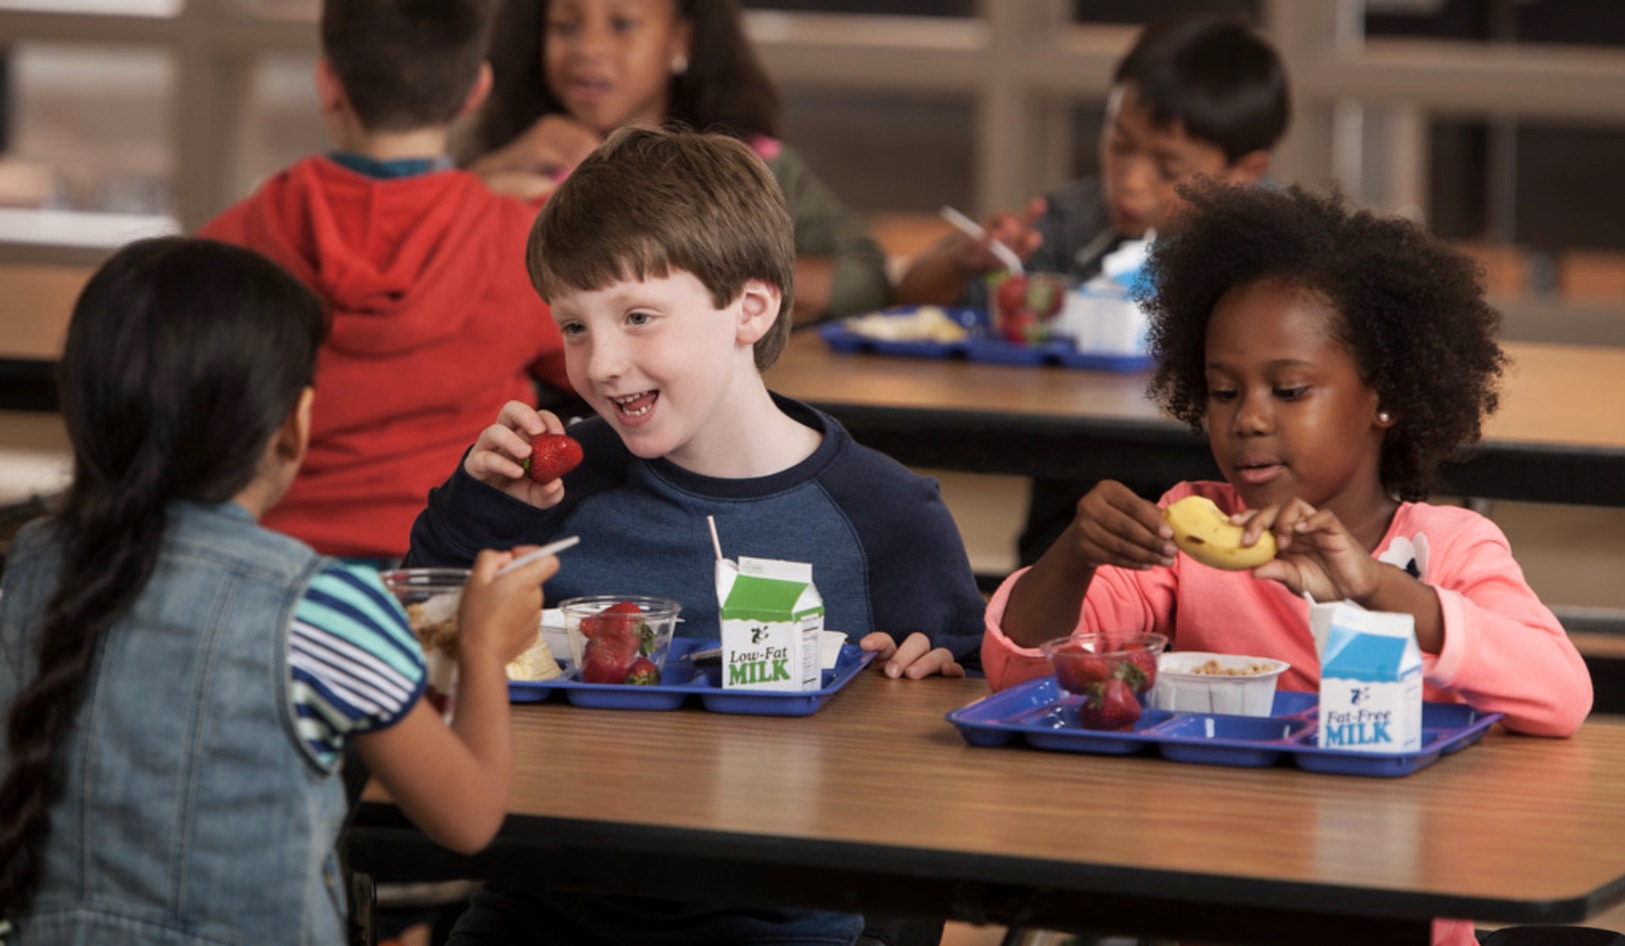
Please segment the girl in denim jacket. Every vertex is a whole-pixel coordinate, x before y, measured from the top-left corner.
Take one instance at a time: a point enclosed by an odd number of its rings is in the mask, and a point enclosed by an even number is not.
[[[6,721],[0,801],[0,941],[162,943],[280,942],[341,943],[345,936],[345,903],[334,848],[347,803],[339,771],[347,741],[409,817],[440,843],[470,853],[490,841],[505,812],[511,765],[505,665],[535,639],[543,580],[557,569],[551,558],[494,578],[512,554],[487,551],[477,559],[461,605],[460,691],[451,727],[424,701],[424,660],[401,609],[373,572],[344,566],[256,523],[288,486],[307,449],[315,359],[327,325],[318,301],[289,275],[253,252],[201,239],[163,238],[131,243],[91,277],[75,307],[60,368],[61,407],[75,455],[73,481],[59,510],[23,530],[7,563],[0,603],[0,702]]]

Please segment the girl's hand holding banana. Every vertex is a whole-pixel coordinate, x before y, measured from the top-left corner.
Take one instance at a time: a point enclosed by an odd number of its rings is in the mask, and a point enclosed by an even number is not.
[[[1073,522],[1057,546],[1065,544],[1089,568],[1107,565],[1143,570],[1156,566],[1172,566],[1175,553],[1174,532],[1164,520],[1156,505],[1140,497],[1119,481],[1102,480],[1080,499]]]
[[[1238,513],[1236,526],[1249,537],[1257,534],[1260,545],[1267,539],[1277,549],[1275,557],[1252,570],[1255,578],[1278,581],[1299,593],[1307,592],[1318,601],[1351,600],[1366,607],[1377,590],[1381,569],[1392,567],[1378,563],[1332,511],[1318,509],[1296,498],[1282,505]]]

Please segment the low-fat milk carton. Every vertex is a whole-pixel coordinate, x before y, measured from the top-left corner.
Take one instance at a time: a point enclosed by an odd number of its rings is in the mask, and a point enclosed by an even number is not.
[[[721,630],[723,688],[754,690],[811,691],[821,688],[820,643],[824,620],[823,602],[812,580],[812,566],[807,563],[740,557],[737,564],[719,558],[716,571]]]
[[[1412,615],[1370,611],[1348,602],[1311,605],[1311,626],[1321,658],[1321,673],[1318,742],[1319,747],[1383,753],[1408,753],[1420,750],[1422,723],[1422,663]]]

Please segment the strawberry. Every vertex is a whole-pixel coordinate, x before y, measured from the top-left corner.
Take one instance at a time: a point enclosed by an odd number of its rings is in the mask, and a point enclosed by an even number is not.
[[[583,652],[581,674],[583,682],[591,683],[618,684],[625,681],[638,657],[637,638],[623,635],[601,635],[587,641]]]
[[[1150,689],[1156,682],[1158,662],[1157,655],[1148,648],[1136,646],[1128,649],[1125,667],[1134,667],[1138,672],[1138,680],[1126,671],[1122,675],[1136,693],[1142,693]]]
[[[637,636],[636,629],[641,622],[642,610],[635,603],[623,601],[606,608],[596,614],[583,617],[580,623],[580,630],[583,636],[590,639],[605,634]]]
[[[531,438],[531,454],[521,464],[529,479],[539,484],[558,479],[576,467],[583,460],[583,451],[579,441],[562,434],[544,433]]]
[[[1130,684],[1119,678],[1112,678],[1101,684],[1094,685],[1079,708],[1080,721],[1084,728],[1096,730],[1118,730],[1130,727],[1141,717],[1142,709]]]
[[[999,312],[1013,313],[1027,309],[1026,300],[1028,280],[1026,276],[1010,273],[996,288],[996,305]]]
[[[658,685],[661,677],[659,668],[646,657],[638,657],[633,662],[629,671],[624,680],[625,684],[638,685]]]
[[[1048,333],[1047,321],[1058,313],[1064,301],[1064,286],[1050,276],[1040,275],[1036,277],[1012,273],[1002,280],[995,290],[994,310],[1001,335],[1008,341],[1019,343],[1031,343],[1043,341]]]
[[[1061,653],[1055,655],[1053,659],[1055,673],[1059,683],[1066,690],[1073,693],[1084,693],[1093,684],[1102,683],[1111,677],[1113,669],[1110,659],[1095,654],[1085,653]]]
[[[657,685],[661,677],[658,667],[648,658],[654,650],[655,636],[638,605],[629,601],[621,601],[595,614],[582,618],[579,627],[582,636],[587,639],[582,658],[582,680],[593,683],[627,683],[641,685]]]

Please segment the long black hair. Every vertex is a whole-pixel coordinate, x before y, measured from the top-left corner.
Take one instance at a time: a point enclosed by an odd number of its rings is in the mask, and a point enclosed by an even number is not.
[[[89,280],[75,305],[58,374],[60,406],[74,452],[73,481],[54,520],[63,555],[56,588],[42,615],[38,673],[18,694],[6,723],[10,767],[0,785],[0,918],[29,900],[39,879],[57,777],[53,756],[79,705],[100,640],[138,598],[156,567],[166,524],[166,506],[177,499],[216,504],[230,499],[254,481],[271,440],[312,380],[316,357],[328,325],[317,297],[278,266],[250,250],[206,240],[170,237],[135,242],[113,255]]]
[[[666,120],[702,131],[720,131],[742,137],[778,135],[778,96],[745,34],[738,0],[674,0],[678,18],[691,24],[691,46],[686,72],[673,76]],[[543,55],[548,0],[504,0],[497,14],[489,57],[493,75],[492,91],[476,122],[470,154],[462,156],[468,160],[506,145],[544,115],[567,111],[547,87]]]

